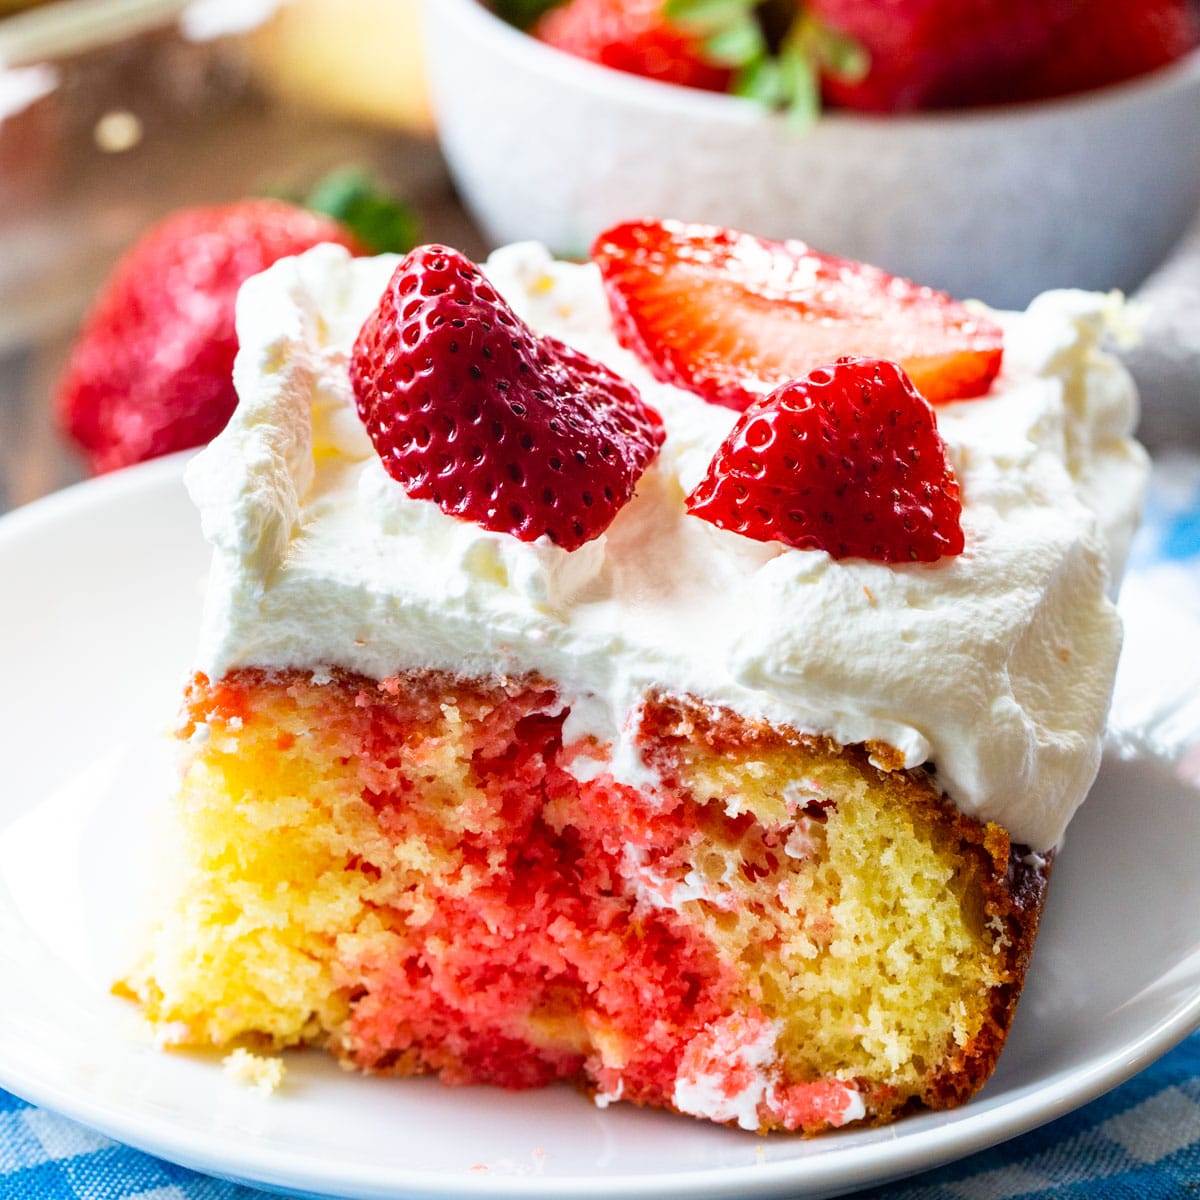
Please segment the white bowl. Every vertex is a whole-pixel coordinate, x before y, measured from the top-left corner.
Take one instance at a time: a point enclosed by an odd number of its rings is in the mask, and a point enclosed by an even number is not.
[[[1061,100],[901,117],[830,113],[805,132],[746,100],[641,79],[568,56],[506,25],[476,0],[425,0],[430,75],[442,146],[464,200],[490,239],[499,243],[536,237],[560,254],[582,256],[598,231],[629,217],[671,217],[722,224],[770,237],[797,237],[821,250],[874,263],[921,282],[1006,307],[1020,306],[1049,286],[1133,289],[1166,255],[1200,206],[1200,51],[1141,79]]]

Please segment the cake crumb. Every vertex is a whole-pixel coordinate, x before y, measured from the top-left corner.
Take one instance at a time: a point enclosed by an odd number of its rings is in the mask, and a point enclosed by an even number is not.
[[[161,1050],[168,1049],[186,1044],[190,1035],[190,1029],[185,1022],[174,1021],[162,1023],[154,1029],[154,1042],[157,1048]]]
[[[237,1048],[223,1059],[223,1068],[236,1082],[265,1096],[273,1094],[282,1084],[286,1069],[282,1058],[257,1055],[243,1048]]]
[[[886,772],[893,772],[903,770],[905,763],[905,758],[901,751],[885,742],[876,740],[870,740],[865,743],[870,762],[877,768]]]

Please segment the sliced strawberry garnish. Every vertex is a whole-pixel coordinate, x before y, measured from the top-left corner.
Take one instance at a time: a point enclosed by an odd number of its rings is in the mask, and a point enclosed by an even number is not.
[[[645,363],[657,378],[695,392],[707,400],[741,410],[761,395],[843,355],[888,358],[901,363],[920,392],[934,403],[984,394],[1002,363],[1002,331],[993,321],[973,313],[940,292],[911,283],[870,266],[817,253],[798,241],[778,242],[706,225],[645,221],[620,225],[599,236],[591,252],[602,273],[619,340]]]
[[[553,338],[540,338],[514,314],[475,265],[450,248],[421,246],[403,259],[355,342],[350,368],[360,414],[388,473],[414,498],[432,500],[448,513],[530,542],[544,535],[568,551],[601,534],[626,502],[665,438],[661,420],[626,380]]]
[[[778,541],[797,548],[826,550],[834,558],[861,557],[886,562],[931,562],[963,552],[959,490],[931,409],[896,363],[873,359],[843,358],[758,400],[742,414],[712,460],[706,477],[687,499],[688,511],[714,524],[760,541]]]

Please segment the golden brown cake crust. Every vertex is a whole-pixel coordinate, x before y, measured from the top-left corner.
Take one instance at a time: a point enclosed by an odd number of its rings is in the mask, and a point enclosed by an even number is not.
[[[901,1100],[892,1108],[878,1089],[874,1094],[874,1123],[883,1123],[920,1104],[934,1110],[956,1107],[971,1097],[989,1078],[1003,1049],[1029,967],[1047,892],[1055,852],[1033,854],[1026,845],[1013,845],[1005,829],[994,823],[981,823],[958,810],[935,786],[929,771],[898,769],[900,754],[888,745],[841,746],[829,739],[746,718],[726,709],[713,708],[693,698],[661,694],[648,700],[642,716],[642,732],[648,758],[668,782],[678,785],[677,760],[671,749],[687,742],[700,743],[716,755],[753,750],[763,752],[792,747],[824,751],[852,760],[863,773],[869,773],[901,803],[920,809],[954,841],[964,860],[971,863],[983,890],[986,924],[995,931],[1003,958],[1002,983],[991,991],[989,1017],[977,1034],[931,1074],[920,1100]]]

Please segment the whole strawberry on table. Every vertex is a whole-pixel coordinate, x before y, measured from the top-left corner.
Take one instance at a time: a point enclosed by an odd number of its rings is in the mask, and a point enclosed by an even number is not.
[[[495,0],[496,11],[552,46],[598,64],[671,83],[748,96],[811,116],[821,104],[862,111],[891,112],[1025,101],[1070,94],[1127,80],[1173,62],[1200,44],[1200,14],[1192,0],[889,0],[578,0]]]
[[[412,216],[403,206],[375,192],[360,174],[340,171],[318,184],[303,206],[279,199],[255,198],[177,211],[153,227],[118,262],[97,297],[74,344],[56,394],[57,420],[66,434],[82,450],[93,473],[102,473],[172,452],[205,444],[225,426],[237,402],[231,373],[236,352],[235,301],[242,282],[282,258],[303,252],[322,242],[337,242],[357,254],[407,249],[415,239]]]

